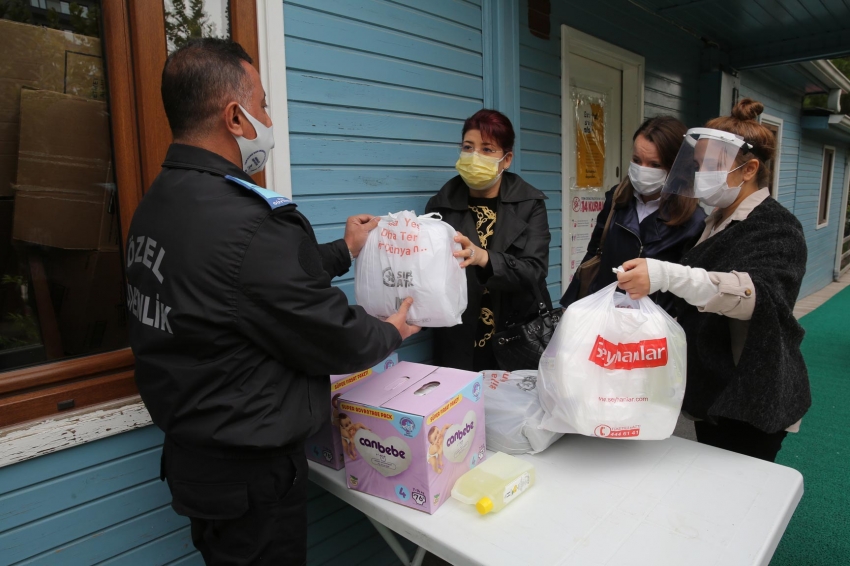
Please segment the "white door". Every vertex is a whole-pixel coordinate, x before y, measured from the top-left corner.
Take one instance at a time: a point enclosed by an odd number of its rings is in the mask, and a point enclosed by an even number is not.
[[[622,145],[622,71],[584,57],[570,53],[569,58],[570,80],[570,98],[576,95],[581,99],[591,101],[596,100],[602,102],[605,139],[604,170],[604,179],[601,186],[596,188],[606,191],[620,181]],[[570,186],[574,188],[577,171],[578,159],[571,159]],[[577,123],[573,120],[570,138],[574,146],[576,142],[575,130]]]
[[[586,253],[599,211],[603,209],[605,192],[621,181],[623,152],[631,148],[623,148],[622,121],[622,71],[579,55],[569,53],[570,119],[570,130],[567,134],[569,162],[567,192],[564,197],[564,235],[567,239],[562,249],[564,269],[562,286],[565,290]],[[587,174],[587,159],[578,158],[586,144],[580,142],[575,129],[583,127],[582,119],[583,109],[593,102],[602,108],[601,118],[604,135],[604,151],[600,152],[602,159],[602,175]],[[598,156],[591,161],[598,162]]]
[[[565,26],[562,30],[562,149],[563,153],[562,168],[563,230],[562,235],[562,292],[566,289],[586,252],[596,219],[604,204],[604,194],[626,175],[632,149],[631,135],[643,119],[643,58]],[[596,140],[604,140],[604,146]]]

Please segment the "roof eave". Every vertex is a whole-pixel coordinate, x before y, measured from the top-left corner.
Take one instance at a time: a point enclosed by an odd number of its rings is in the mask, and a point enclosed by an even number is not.
[[[846,93],[850,93],[850,79],[846,76],[828,60],[823,59],[803,62],[797,64],[798,68],[820,85],[826,91],[830,91],[836,89],[840,89]]]

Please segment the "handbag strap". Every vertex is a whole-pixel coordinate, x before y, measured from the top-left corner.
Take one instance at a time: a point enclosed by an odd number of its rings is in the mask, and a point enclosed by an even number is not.
[[[611,207],[604,227],[602,236],[597,251],[596,255],[601,257],[605,241],[608,233],[615,208],[615,202],[624,188],[626,182],[622,182],[617,188],[612,196]]]

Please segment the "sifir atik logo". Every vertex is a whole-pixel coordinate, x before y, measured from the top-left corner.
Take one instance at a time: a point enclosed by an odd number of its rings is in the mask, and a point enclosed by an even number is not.
[[[643,368],[649,368],[665,366],[668,360],[667,338],[645,340],[635,343],[621,343],[615,344],[606,340],[602,336],[597,336],[589,360],[594,363],[606,369],[620,369],[629,370]]]

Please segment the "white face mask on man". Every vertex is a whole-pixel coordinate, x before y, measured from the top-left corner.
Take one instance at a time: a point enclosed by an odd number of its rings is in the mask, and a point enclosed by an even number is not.
[[[270,151],[275,145],[273,131],[273,125],[268,127],[254,117],[243,107],[238,105],[243,114],[253,126],[256,132],[256,137],[253,139],[248,139],[242,136],[234,136],[239,147],[242,159],[242,170],[250,176],[264,169],[267,162]]]
[[[737,198],[744,182],[743,179],[739,185],[735,187],[729,187],[727,183],[728,174],[742,168],[746,163],[729,171],[707,171],[703,172],[697,171],[694,175],[694,196],[700,199],[703,204],[718,208],[725,208],[732,204]]]
[[[633,162],[629,166],[628,175],[634,190],[638,193],[645,196],[651,195],[656,193],[662,188],[667,177],[667,173],[664,169],[647,167],[641,166]]]

